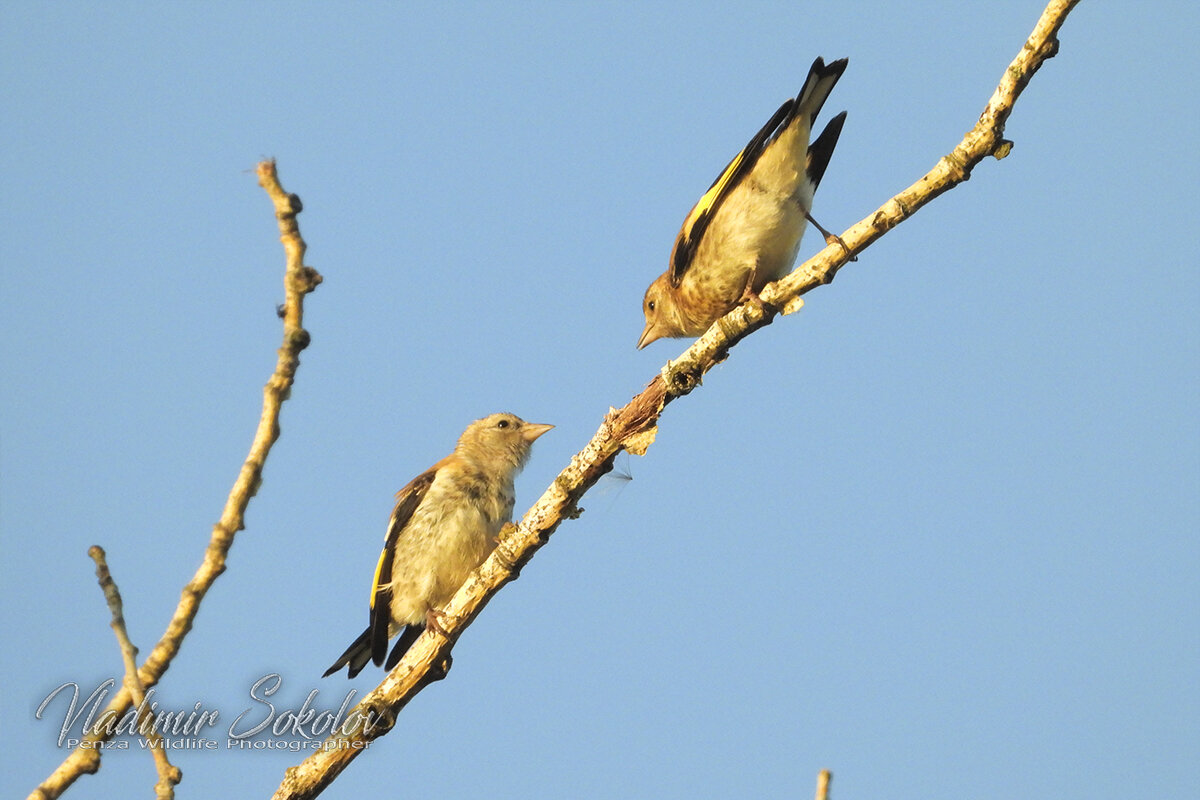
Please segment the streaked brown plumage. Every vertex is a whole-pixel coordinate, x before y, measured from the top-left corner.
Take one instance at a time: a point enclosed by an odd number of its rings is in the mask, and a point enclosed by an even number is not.
[[[698,336],[746,297],[754,297],[768,284],[791,270],[812,205],[813,195],[823,175],[844,123],[845,111],[835,116],[810,146],[810,129],[826,99],[848,64],[845,58],[827,64],[817,57],[799,94],[788,100],[725,169],[686,218],[674,244],[668,269],[649,286],[642,301],[646,325],[638,342],[639,349],[660,338]]]
[[[348,677],[354,678],[369,660],[383,666],[389,638],[401,634],[385,663],[388,670],[396,665],[427,624],[437,625],[436,613],[494,548],[500,528],[511,519],[514,503],[513,480],[528,458],[532,442],[554,426],[528,423],[509,413],[498,413],[472,422],[460,437],[453,453],[414,479],[398,493],[372,587],[369,626],[323,675],[327,676],[348,665]]]

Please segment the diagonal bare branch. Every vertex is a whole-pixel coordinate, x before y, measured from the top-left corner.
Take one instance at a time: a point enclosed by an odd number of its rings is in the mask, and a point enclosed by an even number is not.
[[[1015,60],[1010,64],[974,128],[929,172],[840,236],[843,244],[832,244],[760,293],[765,305],[745,304],[725,315],[679,357],[667,363],[659,374],[623,408],[609,411],[589,443],[578,453],[516,526],[507,527],[496,550],[469,578],[445,608],[445,636],[431,629],[421,636],[398,665],[358,706],[359,723],[326,739],[323,748],[288,770],[273,799],[292,800],[316,797],[373,740],[389,732],[402,708],[425,686],[445,676],[454,642],[498,590],[518,576],[520,568],[542,547],[563,520],[577,514],[577,502],[594,483],[612,468],[613,460],[622,448],[641,456],[653,442],[659,418],[667,403],[694,390],[708,370],[725,359],[736,342],[772,321],[777,307],[788,313],[799,308],[801,295],[831,281],[839,268],[924,205],[969,177],[972,169],[986,157],[1004,158],[1012,144],[1003,139],[1004,125],[1020,93],[1043,63],[1058,52],[1057,32],[1078,0],[1051,0]]]

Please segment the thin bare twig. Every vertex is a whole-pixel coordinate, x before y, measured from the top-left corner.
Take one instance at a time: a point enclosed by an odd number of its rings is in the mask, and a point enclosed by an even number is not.
[[[106,562],[106,554],[100,546],[94,544],[87,553],[96,564],[96,575],[112,615],[111,624],[121,650],[125,670],[124,685],[131,694],[133,703],[140,709],[140,715],[136,722],[136,729],[146,740],[152,753],[159,779],[155,786],[157,800],[174,800],[174,788],[181,780],[181,771],[169,762],[161,737],[157,730],[153,714],[149,708],[144,708],[145,694],[144,687],[138,675],[137,662],[137,649],[130,640],[124,618],[122,601],[119,591]]]
[[[192,626],[204,596],[225,569],[227,555],[237,532],[244,529],[244,512],[260,483],[265,461],[279,434],[279,417],[282,404],[289,394],[299,363],[299,353],[309,344],[309,335],[302,326],[304,296],[313,291],[323,278],[313,269],[302,264],[305,247],[295,218],[302,208],[299,198],[284,191],[278,181],[274,160],[261,162],[257,168],[258,180],[273,202],[287,259],[284,283],[285,299],[281,309],[284,331],[275,369],[264,388],[263,410],[249,453],[235,481],[220,518],[214,527],[201,565],[182,591],[182,596],[165,632],[137,673],[144,689],[154,686],[166,671]],[[50,800],[59,796],[81,775],[95,773],[100,767],[101,750],[97,745],[110,737],[106,732],[96,732],[82,737],[82,742],[30,795],[30,800]],[[130,708],[132,697],[128,687],[123,687],[112,699],[102,714],[118,718]]]
[[[828,769],[819,772],[815,797],[815,800],[828,800],[829,797],[832,774]]]
[[[397,666],[357,707],[361,722],[324,740],[324,747],[288,770],[273,799],[290,800],[316,797],[373,740],[389,732],[402,708],[425,686],[445,676],[453,643],[498,590],[518,576],[520,568],[542,547],[564,518],[571,518],[582,495],[612,467],[613,460],[622,448],[640,456],[653,443],[658,420],[667,403],[694,390],[708,370],[725,359],[736,342],[772,321],[775,307],[794,312],[799,306],[798,297],[816,287],[830,282],[838,269],[925,204],[969,177],[974,166],[990,155],[1001,159],[1012,145],[1003,139],[1004,125],[1018,96],[1042,64],[1058,52],[1057,33],[1076,0],[1051,0],[1016,59],[1010,64],[974,129],[926,175],[840,236],[845,244],[830,245],[760,294],[765,304],[744,304],[719,320],[677,359],[666,364],[658,376],[623,408],[609,411],[589,443],[578,453],[516,526],[507,527],[496,550],[470,577],[445,607],[444,634],[431,629],[420,637]]]

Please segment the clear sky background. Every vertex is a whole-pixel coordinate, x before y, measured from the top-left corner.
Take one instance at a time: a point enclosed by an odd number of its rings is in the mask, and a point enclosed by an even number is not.
[[[260,157],[277,157],[283,185],[305,201],[299,223],[324,282],[306,304],[311,340],[246,527],[155,699],[166,709],[218,708],[220,751],[176,753],[181,797],[267,797],[302,753],[226,751],[224,733],[261,675],[281,674],[280,707],[297,707],[313,688],[322,709],[376,686],[383,672],[319,678],[366,622],[368,589],[395,489],[445,454],[468,421],[498,409],[553,424],[518,483],[518,512],[527,508],[600,424],[688,344],[669,340],[636,352],[642,291],[664,268],[679,222],[727,161],[801,82],[814,56],[851,60],[825,111],[850,114],[815,207],[824,225],[843,231],[933,166],[973,123],[1043,8],[1040,3],[709,3],[621,5],[5,4],[0,14],[2,354],[2,790],[23,797],[67,755],[55,743],[66,702],[35,721],[34,708],[58,684],[76,681],[85,694],[121,667],[87,546],[106,547],[135,642],[149,652],[194,570],[250,442],[279,341],[283,258],[270,205],[252,173]],[[351,766],[326,797],[809,797],[819,768],[833,769],[836,798],[1194,797],[1200,782],[1200,256],[1197,245],[1197,5],[1083,2],[1064,26],[1061,51],[1032,81],[1006,128],[1016,147],[879,241],[795,314],[750,337],[692,395],[670,406],[649,455],[620,462],[632,480],[606,480],[458,642],[453,672],[406,708],[396,729]],[[110,752],[69,797],[150,797],[154,766],[145,752]]]

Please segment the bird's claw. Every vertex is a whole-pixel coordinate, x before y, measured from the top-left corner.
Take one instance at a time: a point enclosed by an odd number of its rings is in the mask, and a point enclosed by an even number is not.
[[[444,637],[449,638],[448,633],[445,628],[442,621],[444,619],[449,619],[443,612],[433,609],[429,609],[426,616],[426,625],[427,629],[431,630]]]

